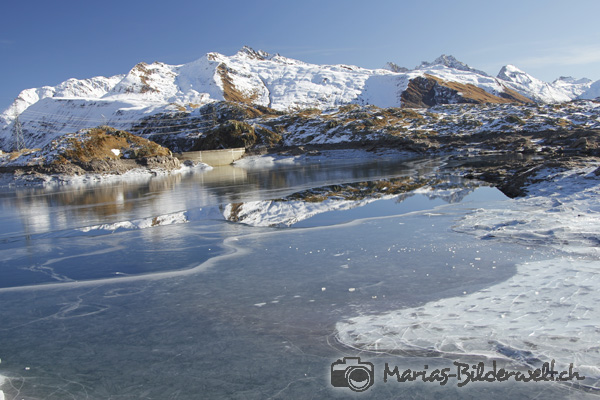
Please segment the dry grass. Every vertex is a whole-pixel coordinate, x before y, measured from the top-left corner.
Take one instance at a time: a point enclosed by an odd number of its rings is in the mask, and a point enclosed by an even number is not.
[[[11,161],[15,160],[16,159],[22,155],[23,155],[22,151],[12,151],[14,152],[10,152],[9,155],[8,159]]]
[[[239,222],[240,220],[239,214],[241,211],[244,203],[232,203],[231,206],[231,211],[228,220],[235,222]]]
[[[456,82],[445,81],[439,78],[426,74],[427,78],[435,80],[440,85],[449,88],[459,93],[463,98],[468,99],[480,104],[483,103],[493,103],[498,104],[515,103],[514,99],[499,97],[487,92],[483,89],[471,84],[463,84]]]
[[[367,181],[348,184],[333,185],[309,190],[293,194],[284,199],[278,201],[296,200],[300,200],[312,203],[322,202],[330,198],[349,200],[359,200],[371,197],[379,197],[385,195],[395,195],[410,192],[416,189],[432,183],[424,180],[415,179],[408,177],[403,177],[373,181]]]
[[[349,112],[355,110],[359,108],[359,106],[355,104],[348,104],[339,107],[339,112]]]
[[[296,114],[297,116],[306,118],[315,116],[320,115],[322,111],[320,109],[316,108],[307,108],[297,111]]]
[[[509,115],[505,117],[505,121],[511,124],[513,124],[524,125],[525,123],[519,116],[513,115]]]
[[[463,84],[456,82],[450,82],[426,73],[423,77],[418,77],[411,80],[406,91],[401,94],[403,107],[416,108],[423,108],[432,106],[437,104],[435,88],[445,88],[450,91],[447,95],[459,97],[459,102],[466,103],[482,104],[531,103],[531,101],[515,92],[507,89],[502,95],[496,96],[472,84]]]
[[[504,92],[499,96],[506,98],[515,100],[515,102],[520,103],[528,104],[532,104],[536,103],[532,100],[526,97],[511,89],[504,87]]]
[[[136,65],[134,69],[140,72],[140,80],[142,83],[142,88],[140,89],[140,93],[154,92],[158,92],[158,90],[150,86],[149,81],[149,76],[154,72],[148,69],[148,64],[143,62]]]
[[[394,116],[402,120],[408,120],[406,119],[417,120],[423,120],[424,118],[421,114],[411,109],[405,109],[407,108],[402,109],[398,108],[391,108],[393,109],[389,109],[390,113]]]
[[[254,127],[242,121],[231,120],[224,124],[221,124],[198,138],[193,148],[194,151],[234,148],[251,148],[258,140]]]
[[[22,156],[28,155],[36,152],[41,150],[39,148],[33,149],[29,149],[25,148],[18,151],[13,151],[9,153],[8,154],[8,158],[11,162],[12,161]]]
[[[221,78],[223,84],[224,96],[226,101],[242,103],[248,104],[252,104],[258,97],[258,92],[254,92],[248,95],[243,93],[235,87],[232,80],[228,69],[225,64],[220,64],[217,68],[217,72]]]
[[[186,112],[187,110],[185,106],[180,104],[175,103],[171,103],[172,106],[176,107],[178,111],[182,112]]]
[[[69,148],[62,152],[57,159],[57,163],[72,162],[89,162],[93,160],[119,159],[123,155],[127,155],[131,158],[139,158],[157,156],[167,156],[171,154],[169,150],[161,146],[156,143],[124,131],[117,130],[109,127],[101,127],[92,129],[85,135],[79,138],[70,138],[68,141]],[[119,149],[120,155],[114,154],[113,149]]]

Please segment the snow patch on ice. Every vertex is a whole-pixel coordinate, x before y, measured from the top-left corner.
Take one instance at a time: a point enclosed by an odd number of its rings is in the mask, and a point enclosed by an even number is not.
[[[521,352],[532,351],[538,358],[548,360],[555,359],[564,366],[572,362],[584,374],[594,372],[589,368],[600,364],[600,355],[597,350],[598,342],[597,322],[600,318],[600,308],[595,306],[600,300],[600,294],[596,289],[600,283],[600,263],[596,261],[558,258],[550,260],[521,264],[516,275],[507,281],[493,287],[463,296],[444,299],[428,303],[421,307],[399,310],[379,315],[363,315],[337,324],[338,336],[341,342],[364,350],[385,351],[405,351],[418,350],[433,351],[451,355],[473,354],[494,357],[502,357],[502,349],[511,348]]]
[[[179,224],[210,219],[223,219],[219,206],[212,206],[203,208],[193,209],[150,217],[133,220],[123,221],[78,228],[71,231],[59,231],[50,236],[56,237],[73,236],[79,234],[97,233],[104,232],[111,233],[126,230],[136,230],[168,225]]]
[[[112,232],[122,230],[144,229],[156,226],[163,225],[179,224],[189,222],[185,212],[176,212],[178,213],[167,214],[154,217],[135,220],[118,222],[109,224],[103,224],[80,228],[78,230],[85,233],[92,231],[110,231]]]
[[[290,156],[286,157],[282,156],[264,155],[262,156],[247,156],[241,159],[234,162],[235,166],[241,167],[249,169],[256,168],[261,168],[272,167],[277,164],[282,165],[295,163],[296,156]]]
[[[513,201],[512,207],[505,209],[479,209],[464,217],[455,227],[456,231],[472,234],[483,239],[493,239],[517,242],[527,245],[549,245],[565,252],[584,255],[600,256],[600,203],[598,199],[600,195],[600,178],[595,173],[599,165],[595,164],[588,167],[565,171],[544,170],[536,175],[533,180],[542,180],[528,189],[529,196]]]
[[[479,209],[459,220],[453,229],[491,241],[499,240],[533,246],[549,246],[554,249],[550,259],[517,265],[517,273],[507,281],[464,296],[441,299],[418,307],[397,310],[377,315],[362,315],[337,323],[338,340],[347,345],[363,350],[386,351],[431,351],[451,355],[480,355],[492,357],[506,357],[530,364],[554,359],[563,367],[573,362],[579,372],[596,380],[600,379],[597,323],[600,319],[600,292],[596,291],[600,284],[600,201],[600,179],[595,173],[599,165],[594,164],[588,167],[565,171],[547,170],[538,174],[540,181],[529,187],[529,197],[508,201],[505,209]]]
[[[224,209],[223,214],[227,220],[235,220],[251,226],[270,227],[288,227],[299,222],[318,214],[330,211],[340,211],[363,206],[374,201],[396,197],[394,196],[382,196],[382,197],[366,199],[358,201],[351,200],[327,199],[319,203],[315,203],[298,200],[299,201],[274,201],[276,200],[247,202],[237,206],[234,210],[234,204],[228,204]]]

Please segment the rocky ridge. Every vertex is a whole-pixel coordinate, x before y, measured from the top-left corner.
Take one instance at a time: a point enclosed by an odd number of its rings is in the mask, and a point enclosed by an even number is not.
[[[429,107],[442,104],[473,103],[477,104],[514,102],[523,104],[532,101],[547,103],[569,101],[578,97],[589,98],[595,93],[592,89],[595,84],[588,80],[560,79],[552,83],[545,83],[534,78],[512,66],[506,66],[496,78],[482,71],[472,68],[450,56],[443,55],[431,63],[424,63],[412,70],[397,68],[372,70],[350,65],[316,65],[245,47],[233,56],[210,53],[191,63],[180,65],[168,65],[160,62],[136,64],[127,74],[107,78],[101,77],[81,80],[71,79],[58,86],[24,90],[11,106],[0,114],[0,148],[5,151],[12,150],[12,133],[17,117],[21,125],[26,146],[30,148],[43,147],[59,136],[102,125],[107,125],[128,131],[150,116],[167,116],[182,112],[189,112],[211,103],[225,101],[249,104],[285,112],[309,108],[325,110],[351,104],[376,106],[381,108],[400,107]]]

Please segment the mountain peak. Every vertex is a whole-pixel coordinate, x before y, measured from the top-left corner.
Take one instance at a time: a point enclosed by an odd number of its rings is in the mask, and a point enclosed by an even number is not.
[[[585,78],[578,79],[570,76],[562,76],[558,78],[552,83],[557,84],[563,83],[570,84],[587,84],[592,82],[592,80]]]
[[[236,55],[251,59],[262,60],[270,59],[272,56],[268,53],[262,50],[257,51],[252,48],[248,46],[244,46],[241,50],[238,51]]]
[[[530,76],[526,73],[515,66],[511,64],[509,64],[502,67],[497,76],[497,78],[506,81],[520,81],[523,79],[530,81],[532,80]]]
[[[452,55],[448,55],[442,54],[442,55],[435,59],[432,64],[435,65],[444,65],[450,67],[454,65],[464,66],[468,66],[466,64],[459,61],[453,56]]]
[[[432,62],[428,62],[424,61],[418,66],[414,69],[424,69],[431,68],[437,66],[443,66],[457,70],[473,72],[481,75],[490,76],[483,71],[472,68],[465,63],[461,62],[451,55],[442,54]]]
[[[387,62],[384,68],[390,71],[398,73],[403,72],[408,72],[409,70],[408,68],[402,67],[392,62]]]

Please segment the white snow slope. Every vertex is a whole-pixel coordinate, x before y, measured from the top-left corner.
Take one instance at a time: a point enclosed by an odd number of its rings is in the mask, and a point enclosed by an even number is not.
[[[17,115],[21,124],[26,147],[42,147],[60,135],[104,124],[128,130],[143,118],[157,113],[190,110],[206,103],[231,99],[232,95],[241,96],[254,103],[280,110],[288,110],[312,107],[325,109],[351,103],[360,104],[372,104],[383,108],[401,106],[401,94],[406,90],[411,79],[430,74],[445,80],[477,86],[493,94],[499,94],[509,87],[530,98],[544,102],[560,102],[574,99],[590,88],[591,82],[587,80],[561,79],[551,84],[540,81],[511,66],[504,67],[497,79],[471,68],[450,56],[444,56],[406,72],[394,72],[383,69],[371,70],[349,65],[315,65],[245,47],[233,56],[210,53],[191,63],[173,66],[157,62],[151,64],[139,63],[127,74],[108,78],[98,77],[82,80],[71,79],[56,86],[24,90],[10,107],[0,114],[0,149],[9,150],[12,145],[13,126]]]
[[[497,77],[500,80],[508,87],[533,100],[545,103],[554,103],[565,102],[576,99],[588,89],[593,82],[587,79],[576,80],[572,78],[560,78],[551,83],[547,83],[535,78],[512,65],[507,65],[502,68]]]

